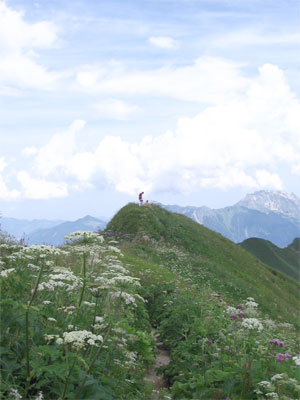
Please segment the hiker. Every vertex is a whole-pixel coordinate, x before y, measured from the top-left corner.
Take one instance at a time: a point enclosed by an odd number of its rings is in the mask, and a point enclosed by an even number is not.
[[[149,202],[150,201],[146,200],[145,205],[147,208],[149,206]]]
[[[140,206],[144,205],[143,204],[143,200],[142,195],[143,197],[144,192],[142,192],[139,194],[139,198]]]

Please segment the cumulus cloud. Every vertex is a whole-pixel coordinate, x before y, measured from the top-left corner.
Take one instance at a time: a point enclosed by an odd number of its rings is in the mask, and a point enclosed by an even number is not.
[[[68,194],[67,184],[64,182],[55,182],[47,181],[43,179],[39,179],[33,178],[25,171],[20,171],[17,176],[17,178],[20,183],[22,187],[22,192],[24,197],[28,199],[36,199],[34,200],[42,199],[57,198],[62,197],[66,197]]]
[[[204,56],[199,58],[192,65],[178,66],[168,66],[153,70],[143,71],[126,69],[123,65],[115,62],[98,65],[89,65],[82,67],[76,76],[76,82],[75,89],[90,93],[96,93],[107,94],[110,96],[130,96],[143,95],[159,97],[166,97],[189,101],[195,101],[207,104],[214,104],[217,102],[228,100],[237,95],[239,91],[247,88],[248,80],[242,74],[240,69],[241,65],[224,59]]]
[[[41,179],[66,181],[70,180],[79,186],[106,182],[120,192],[135,194],[141,187],[149,193],[162,191],[188,193],[196,192],[201,188],[220,188],[225,189],[239,187],[255,189],[262,188],[284,189],[279,169],[283,166],[292,173],[299,171],[300,159],[300,103],[287,84],[284,74],[277,66],[268,64],[261,66],[256,76],[247,78],[246,86],[242,90],[237,82],[234,86],[236,95],[207,107],[192,118],[179,118],[175,131],[168,131],[157,136],[146,136],[134,144],[120,137],[110,136],[104,137],[97,146],[89,151],[82,152],[76,145],[80,136],[84,134],[84,121],[76,121],[64,132],[54,135],[48,144],[39,149],[33,160],[33,170]],[[236,79],[240,79],[237,72]]]
[[[150,43],[155,46],[164,49],[174,49],[178,47],[179,46],[179,42],[170,37],[164,36],[153,36],[148,39],[149,43]]]
[[[0,200],[9,201],[18,199],[21,193],[17,190],[9,190],[6,183],[2,173],[4,170],[8,165],[9,164],[5,161],[4,157],[0,157]]]
[[[99,116],[105,119],[127,120],[140,109],[137,106],[130,104],[118,99],[108,99],[104,101],[96,104],[95,107],[97,109]]]
[[[75,137],[76,133],[82,129],[85,125],[85,121],[81,120],[75,120],[68,129],[64,132],[58,133],[54,135],[51,139],[46,145],[39,149],[34,160],[36,172],[37,170],[40,174],[44,176],[48,176],[54,172],[57,177],[59,177],[64,174],[67,165],[69,161],[73,156],[76,150],[76,144]]]
[[[24,157],[30,157],[38,153],[38,149],[34,146],[31,146],[23,148],[21,152]]]
[[[24,13],[14,10],[3,1],[0,0],[0,55],[1,59],[0,68],[0,93],[8,95],[13,94],[17,94],[16,88],[22,89],[26,88],[45,89],[53,89],[59,76],[57,73],[51,72],[37,61],[37,50],[46,49],[54,46],[57,41],[58,28],[55,24],[49,21],[43,21],[35,23],[30,23],[26,22]]]

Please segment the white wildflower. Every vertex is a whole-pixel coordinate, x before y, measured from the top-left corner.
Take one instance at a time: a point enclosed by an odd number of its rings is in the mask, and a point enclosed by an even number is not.
[[[98,323],[103,323],[104,322],[104,318],[102,317],[96,316],[95,318],[95,322]]]
[[[63,332],[63,339],[59,338],[60,339],[59,343],[57,339],[56,343],[60,345],[62,340],[65,344],[71,344],[74,348],[79,349],[83,348],[84,347],[88,344],[95,346],[99,345],[98,344],[97,342],[103,342],[103,337],[100,335],[96,335],[91,332],[84,330],[79,331]]]
[[[43,300],[43,304],[46,305],[52,304],[52,302],[50,301],[45,300],[44,302]]]
[[[242,327],[247,329],[250,330],[256,330],[259,332],[261,332],[263,330],[263,326],[261,322],[256,318],[244,318],[241,324]]]
[[[87,301],[83,301],[82,305],[83,304],[89,307],[91,307],[95,306],[95,304],[93,301],[92,303]]]
[[[109,245],[108,248],[110,251],[113,251],[120,254],[121,252],[121,250],[114,246]]]
[[[48,343],[54,339],[58,338],[60,336],[56,335],[51,335],[45,334],[44,337],[47,342]]]
[[[120,298],[124,300],[127,305],[131,304],[135,306],[136,308],[136,303],[135,298],[134,296],[130,294],[125,292],[117,291],[118,292],[110,293],[110,296],[113,301],[114,300]]]
[[[44,399],[42,391],[41,390],[38,394],[38,398],[37,396],[35,400],[43,400]]]
[[[265,387],[263,388],[268,388],[272,387],[272,386],[271,382],[267,381],[262,381],[258,383],[258,386]]]
[[[27,267],[36,271],[39,271],[40,269],[40,267],[35,265],[31,263],[28,263]]]
[[[46,319],[51,322],[57,322],[55,318],[49,317]]]
[[[275,392],[268,392],[270,393],[266,393],[265,396],[269,398],[275,399],[279,399],[278,394]]]
[[[239,310],[235,308],[236,307],[228,306],[225,311],[227,314],[237,314],[241,311]]]
[[[282,373],[283,374],[278,374],[274,375],[271,379],[272,383],[274,381],[285,379],[287,376],[286,374]]]
[[[7,269],[0,272],[0,276],[3,277],[7,278],[9,274],[15,271],[17,269],[13,268],[9,268],[11,269]]]
[[[15,389],[11,388],[11,390],[9,394],[13,397],[14,400],[18,400],[22,399],[22,396],[19,394],[17,389]]]
[[[292,358],[296,365],[299,366],[300,364],[300,355],[296,355],[298,356],[295,356]]]

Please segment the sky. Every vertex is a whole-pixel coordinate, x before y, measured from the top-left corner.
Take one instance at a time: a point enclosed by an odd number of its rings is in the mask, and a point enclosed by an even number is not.
[[[128,202],[137,201],[139,192],[144,191],[144,199],[169,204],[204,206],[219,208],[234,204],[247,194],[260,190],[280,190],[300,196],[300,1],[296,0],[77,0],[70,2],[59,0],[0,0],[0,211],[3,217],[74,220],[87,215],[109,219]]]

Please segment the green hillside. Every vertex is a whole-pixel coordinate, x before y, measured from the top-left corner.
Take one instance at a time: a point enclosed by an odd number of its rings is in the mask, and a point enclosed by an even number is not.
[[[76,232],[68,236],[66,245],[60,248],[48,246],[22,246],[4,236],[0,236],[0,324],[3,334],[0,338],[0,399],[51,400],[257,400],[278,399],[293,400],[299,397],[300,382],[299,319],[299,286],[297,281],[266,265],[239,246],[182,215],[172,213],[154,205],[148,207],[129,204],[120,210],[109,224],[105,232]],[[159,359],[162,348],[167,357],[167,363],[161,364]]]
[[[228,299],[235,299],[253,297],[258,300],[263,310],[271,316],[280,316],[290,321],[296,321],[297,317],[299,289],[297,282],[285,275],[267,266],[239,246],[220,235],[198,224],[187,217],[180,214],[172,213],[156,205],[149,207],[140,207],[135,204],[130,204],[120,210],[109,223],[106,230],[118,234],[123,241],[124,252],[132,255],[137,254],[149,260],[166,265],[171,265],[174,271],[184,277],[192,274],[195,281],[200,284],[208,286],[213,290],[223,292]]]
[[[269,241],[263,239],[257,238],[251,238],[246,240],[239,244],[240,246],[254,255],[266,264],[298,280],[299,280],[300,276],[300,239],[298,238],[294,240],[292,244],[285,248],[280,248],[275,245]]]

